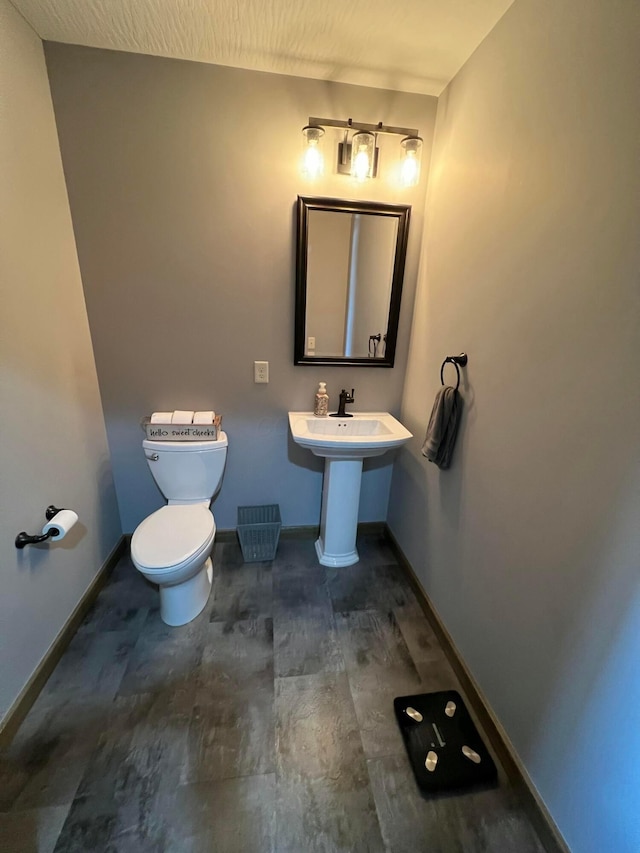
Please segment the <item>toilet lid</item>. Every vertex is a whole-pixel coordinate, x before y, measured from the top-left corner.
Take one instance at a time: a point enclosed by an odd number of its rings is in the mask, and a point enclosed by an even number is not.
[[[195,505],[172,505],[163,507],[146,518],[138,527],[132,536],[131,549],[132,557],[140,565],[147,568],[170,568],[186,561],[200,550],[208,541],[214,530],[214,519],[210,510],[201,504]]]

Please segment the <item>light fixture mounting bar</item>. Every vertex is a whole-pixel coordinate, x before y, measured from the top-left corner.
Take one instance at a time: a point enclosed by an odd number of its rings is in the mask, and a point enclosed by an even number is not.
[[[353,121],[352,119],[342,120],[329,119],[314,117],[309,117],[308,124],[313,127],[332,127],[350,129],[374,133],[391,134],[412,137],[419,137],[419,129],[390,126],[386,126],[381,121],[377,124],[373,124]]]

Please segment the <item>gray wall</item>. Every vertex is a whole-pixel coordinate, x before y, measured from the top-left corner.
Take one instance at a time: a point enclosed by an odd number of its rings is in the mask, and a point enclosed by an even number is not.
[[[439,102],[424,248],[402,411],[403,422],[418,435],[396,464],[389,507],[389,523],[574,852],[612,850],[624,853],[640,850],[640,795],[638,790],[640,679],[639,460],[640,204],[640,7],[635,0],[517,0],[447,89]],[[452,470],[442,473],[419,454],[443,356],[463,350],[470,355],[463,388],[466,412]]]
[[[3,720],[121,534],[91,343],[41,41],[6,0],[0,0],[0,192],[1,380],[0,469],[2,473],[2,506],[0,510],[0,721]],[[60,544],[40,545],[17,551],[13,543],[18,531],[41,532],[45,509],[51,502],[78,511],[81,521]]]
[[[338,356],[345,353],[345,328],[352,239],[352,216],[348,214],[323,211],[311,211],[308,221],[307,250],[307,272],[306,337],[313,336],[316,340],[315,355],[320,356]]]
[[[386,333],[398,229],[397,221],[377,216],[361,216],[360,221],[358,248],[354,335],[355,353],[366,357],[369,353],[369,336],[379,334],[383,337]],[[375,352],[379,355],[384,354],[385,343],[382,337]]]
[[[152,410],[214,408],[222,412],[230,443],[227,471],[214,510],[219,528],[234,527],[238,504],[279,502],[285,525],[313,524],[319,520],[321,461],[292,445],[287,432],[286,411],[311,409],[319,380],[326,380],[334,405],[341,387],[356,387],[357,408],[399,411],[421,234],[426,178],[412,191],[395,190],[388,167],[384,176],[363,189],[331,171],[315,184],[300,177],[301,129],[310,114],[419,127],[425,139],[427,173],[436,102],[432,98],[165,59],[48,43],[46,53],[123,525],[128,531],[162,503],[143,458],[138,420]],[[293,367],[294,259],[294,206],[298,194],[364,198],[392,202],[406,201],[414,206],[397,365],[393,370]],[[383,456],[365,471],[361,519],[385,519],[392,460]],[[253,384],[253,360],[269,360],[271,381],[267,386]],[[390,164],[398,139],[382,138],[382,160]],[[341,134],[328,130],[327,141],[337,142]]]

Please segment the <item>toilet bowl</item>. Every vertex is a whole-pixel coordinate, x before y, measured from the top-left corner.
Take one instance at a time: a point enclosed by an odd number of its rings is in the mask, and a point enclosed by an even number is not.
[[[168,505],[148,516],[136,529],[131,542],[131,554],[134,565],[149,581],[159,586],[160,593],[161,617],[165,623],[174,626],[186,624],[200,613],[208,600],[212,582],[212,563],[210,557],[215,535],[215,520],[206,504],[189,505]]]
[[[221,482],[226,459],[227,437],[223,432],[217,442],[172,442],[142,441],[146,457],[155,480],[168,500],[168,504],[145,518],[136,528],[131,541],[131,556],[134,566],[151,582],[159,586],[161,619],[172,626],[184,625],[196,617],[205,607],[212,587],[213,567],[210,556],[216,531],[215,521],[209,505]]]

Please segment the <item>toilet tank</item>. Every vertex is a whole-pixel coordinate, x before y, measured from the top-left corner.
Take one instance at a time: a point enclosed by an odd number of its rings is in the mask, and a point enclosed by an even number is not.
[[[190,502],[209,501],[220,487],[226,461],[228,442],[226,434],[221,432],[218,441],[170,442],[143,439],[143,446],[148,465],[160,490],[169,501]]]

